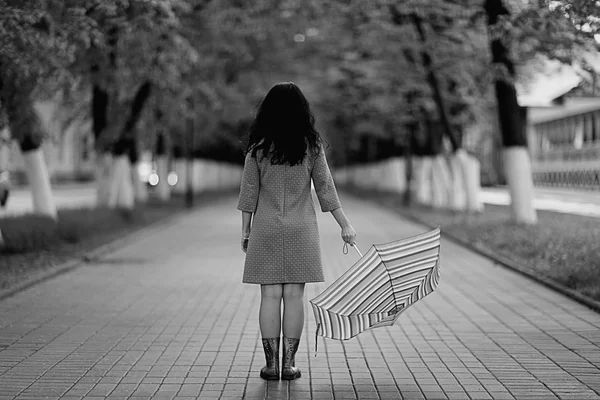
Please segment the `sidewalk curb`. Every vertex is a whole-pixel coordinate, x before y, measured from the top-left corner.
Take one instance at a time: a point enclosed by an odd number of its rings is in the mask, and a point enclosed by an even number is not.
[[[141,236],[150,234],[154,231],[176,223],[178,219],[190,212],[193,212],[196,208],[180,210],[171,215],[145,226],[134,229],[123,236],[114,239],[81,255],[56,266],[50,268],[35,274],[31,277],[7,289],[0,290],[0,300],[3,300],[37,284],[55,277],[64,273],[68,272],[112,251],[125,246]]]
[[[474,252],[489,258],[497,264],[519,273],[532,280],[556,291],[586,306],[596,312],[600,313],[600,302],[589,297],[581,294],[530,269],[518,263],[483,246],[472,243],[466,239],[445,231],[442,226],[442,235],[454,243],[466,248]],[[372,199],[365,199],[349,190],[343,192],[362,200],[371,201],[381,207],[394,212],[400,215],[404,218],[410,221],[424,226],[430,229],[435,229],[439,225],[430,224],[406,212],[396,209],[390,208]]]

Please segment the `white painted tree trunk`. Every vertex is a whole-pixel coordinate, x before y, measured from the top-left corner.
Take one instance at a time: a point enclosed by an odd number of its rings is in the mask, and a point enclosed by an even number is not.
[[[480,162],[474,157],[468,156],[465,161],[467,200],[467,210],[470,212],[479,212],[483,211],[483,204],[479,198],[479,194],[481,190],[480,183]]]
[[[169,168],[168,167],[168,157],[165,155],[158,155],[156,159],[157,168],[157,172],[159,180],[156,190],[157,197],[162,201],[168,201],[171,196],[171,190],[168,181]]]
[[[479,212],[483,210],[483,204],[478,197],[481,189],[480,184],[480,168],[479,161],[475,158],[468,155],[464,149],[459,149],[452,157],[451,162],[454,179],[452,208],[457,211],[464,210],[471,212]]]
[[[174,169],[177,174],[178,178],[178,182],[173,189],[173,192],[180,194],[185,193],[187,182],[187,172],[186,161],[183,159],[174,159]]]
[[[148,201],[148,192],[146,184],[140,179],[138,169],[139,164],[131,165],[131,178],[134,191],[134,198],[136,202],[142,203]]]
[[[452,195],[450,204],[450,208],[456,211],[464,211],[467,207],[467,170],[468,156],[464,149],[459,149],[451,156],[450,163],[453,178],[452,179]]]
[[[108,203],[108,207],[112,208],[129,209],[133,209],[134,205],[134,191],[131,176],[131,167],[129,159],[127,155],[115,156],[113,162],[113,170],[111,176]]]
[[[450,173],[449,168],[444,156],[440,155],[432,158],[431,180],[432,194],[432,206],[438,208],[444,208],[449,207],[452,194],[452,176]]]
[[[108,207],[110,194],[111,177],[113,170],[113,159],[111,153],[98,153],[96,161],[96,176],[97,192],[96,194],[97,198],[96,203],[98,207]]]
[[[520,146],[508,147],[503,149],[503,161],[505,174],[511,198],[511,206],[514,219],[519,223],[529,224],[533,224],[537,223],[537,214],[533,206],[533,183],[531,167],[531,162],[527,148]]]
[[[403,193],[406,189],[407,185],[406,178],[406,161],[402,158],[398,157],[396,158],[392,158],[389,162],[390,181],[389,184],[392,191],[399,193]]]
[[[417,202],[426,205],[432,205],[432,186],[431,179],[432,175],[433,159],[432,157],[415,157],[414,171],[415,179],[414,181],[415,185],[415,195]]]
[[[45,215],[55,219],[57,218],[57,211],[52,193],[49,175],[42,149],[41,147],[35,150],[24,152],[23,155],[24,166],[30,186],[32,194],[34,211],[37,214]]]

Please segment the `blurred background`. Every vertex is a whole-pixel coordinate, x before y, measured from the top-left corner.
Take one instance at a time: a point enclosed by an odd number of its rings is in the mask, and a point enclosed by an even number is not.
[[[509,185],[511,197],[521,197],[517,218],[532,223],[531,201],[533,185],[590,189],[599,189],[600,129],[598,5],[591,1],[470,0],[466,1],[254,1],[250,3],[232,0],[1,1],[0,6],[0,72],[1,186],[18,188],[14,199],[0,192],[5,207],[20,207],[19,187],[29,184],[36,212],[56,216],[51,188],[54,184],[94,182],[94,205],[129,208],[153,194],[166,201],[171,192],[237,185],[246,129],[263,94],[278,81],[296,81],[311,102],[321,132],[329,144],[329,161],[340,184],[374,185],[400,191],[424,204],[479,210],[478,186]]]
[[[428,226],[441,226],[445,234],[534,276],[542,276],[599,301],[600,297],[600,231],[597,218],[600,214],[600,2],[588,0],[252,0],[0,0],[0,289],[13,287],[33,273],[88,254],[102,244],[117,243],[127,234],[195,207],[209,207],[216,201],[237,196],[248,128],[261,99],[276,82],[294,81],[309,99],[320,132],[327,143],[327,157],[339,191],[370,200]]]

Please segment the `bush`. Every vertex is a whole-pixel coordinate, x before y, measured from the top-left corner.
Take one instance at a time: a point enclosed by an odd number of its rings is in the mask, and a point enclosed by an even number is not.
[[[47,249],[60,240],[57,234],[57,223],[51,218],[42,216],[30,215],[25,216],[7,217],[0,220],[0,228],[4,243],[0,249],[0,253],[23,253],[37,250],[38,249]]]

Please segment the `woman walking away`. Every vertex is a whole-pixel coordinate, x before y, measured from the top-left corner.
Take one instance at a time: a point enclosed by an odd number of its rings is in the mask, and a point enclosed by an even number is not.
[[[331,212],[341,228],[342,240],[353,245],[357,234],[342,210],[326,159],[320,136],[316,130],[308,102],[295,83],[279,83],[271,89],[261,103],[249,131],[249,139],[241,185],[238,209],[242,211],[242,249],[246,254],[243,283],[261,284],[261,298],[259,322],[267,365],[259,372],[262,379],[279,380],[279,362],[280,334],[283,327],[283,339],[281,379],[292,380],[300,377],[301,373],[294,361],[303,329],[304,315],[304,283],[324,281],[317,221],[311,191],[312,179],[322,212]],[[281,316],[282,300],[284,309]]]

